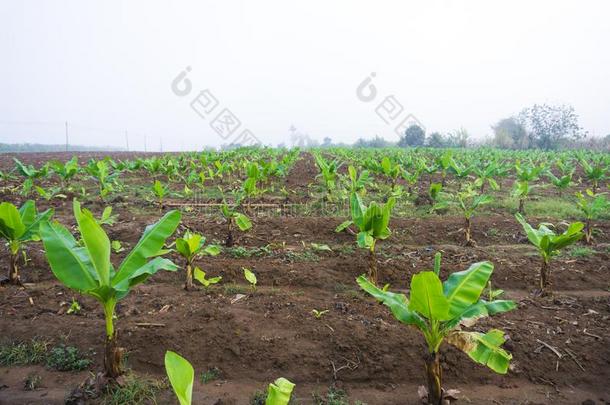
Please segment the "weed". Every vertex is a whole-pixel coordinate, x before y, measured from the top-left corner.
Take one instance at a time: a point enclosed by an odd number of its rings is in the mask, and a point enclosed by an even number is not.
[[[588,247],[581,246],[577,246],[573,248],[568,252],[569,256],[574,257],[586,257],[594,255],[597,252],[593,249]]]
[[[29,391],[33,391],[37,389],[41,386],[42,378],[40,375],[33,373],[29,373],[24,383],[24,390]]]
[[[48,348],[48,342],[38,339],[33,339],[27,342],[15,343],[11,343],[0,346],[0,365],[5,366],[36,364],[42,363],[45,359]]]
[[[221,376],[221,371],[217,367],[213,367],[202,373],[202,382],[205,384],[212,381],[219,379]]]
[[[257,390],[253,395],[250,400],[249,404],[252,405],[265,405],[267,396],[266,392],[261,391]]]
[[[92,361],[84,357],[83,356],[76,347],[60,345],[59,346],[52,348],[48,354],[46,360],[46,367],[60,371],[79,371],[88,368]]]
[[[350,255],[354,253],[355,252],[355,248],[351,245],[345,245],[335,248],[336,251],[341,254],[346,255]]]
[[[157,380],[140,378],[133,374],[128,374],[125,378],[123,385],[113,385],[107,392],[101,402],[104,405],[112,405],[133,404],[150,403],[157,404],[156,399],[156,395],[160,390],[165,389],[167,385]]]
[[[242,294],[246,294],[250,292],[250,290],[247,286],[235,284],[231,284],[227,284],[223,285],[224,289],[224,294],[227,295]]]
[[[349,399],[345,391],[334,386],[330,386],[325,396],[323,396],[317,393],[312,393],[314,404],[319,405],[350,405]],[[367,405],[360,401],[355,401],[353,405]]]
[[[287,251],[284,255],[284,259],[290,263],[299,262],[318,262],[320,259],[318,255],[316,255],[312,250],[306,250],[301,252],[297,251]]]

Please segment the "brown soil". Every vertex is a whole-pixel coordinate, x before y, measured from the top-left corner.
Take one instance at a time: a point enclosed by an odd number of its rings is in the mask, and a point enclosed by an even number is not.
[[[190,360],[197,373],[194,404],[246,404],[253,393],[281,375],[295,382],[297,403],[312,403],[312,392],[324,393],[331,384],[346,390],[352,401],[360,400],[370,404],[418,404],[417,386],[424,384],[424,341],[417,331],[399,324],[386,309],[359,291],[354,279],[367,271],[366,254],[355,248],[354,236],[333,232],[342,217],[257,217],[252,232],[237,235],[236,245],[249,248],[268,246],[269,252],[260,256],[234,258],[226,254],[196,262],[210,275],[222,275],[222,284],[208,291],[183,291],[183,273],[161,273],[137,288],[119,304],[117,326],[121,345],[127,349],[129,367],[138,374],[164,378],[163,357],[166,350],[175,350]],[[443,251],[442,278],[477,261],[490,260],[495,264],[494,287],[506,290],[506,297],[518,301],[518,310],[483,321],[474,329],[502,328],[509,337],[506,347],[513,354],[512,369],[504,377],[472,362],[467,356],[448,345],[443,346],[444,387],[460,389],[460,402],[478,404],[577,404],[587,400],[609,403],[610,359],[610,277],[610,222],[601,220],[595,253],[584,257],[559,256],[551,263],[554,297],[533,298],[540,261],[511,216],[502,213],[473,218],[473,234],[477,247],[462,246],[461,217],[397,218],[392,220],[393,235],[378,245],[380,284],[391,283],[393,290],[407,290],[410,276],[432,266],[435,251]],[[60,286],[50,271],[39,243],[26,247],[30,262],[21,269],[25,288],[0,287],[0,343],[41,337],[55,343],[64,342],[91,354],[95,362],[90,370],[100,370],[103,359],[103,316],[99,303]],[[0,368],[0,404],[60,404],[70,390],[87,378],[87,373],[59,373],[37,366]],[[140,202],[126,201],[113,204],[120,221],[108,230],[111,240],[120,240],[128,251],[137,241],[145,226],[157,219],[159,211]],[[187,227],[203,233],[212,241],[223,241],[226,227],[219,218],[186,213],[179,234]],[[305,155],[286,179],[286,185],[305,193],[317,173],[310,156]],[[53,200],[57,219],[68,226],[74,225],[70,203]],[[33,371],[42,377],[42,387],[35,391],[23,391],[23,380]],[[241,268],[248,267],[257,273],[259,288],[248,291]],[[200,373],[214,367],[221,369],[223,379],[203,385]],[[80,315],[66,315],[67,303],[74,297],[82,304]],[[311,254],[311,242],[328,244],[334,251]],[[176,403],[167,389],[160,394],[157,403]],[[312,316],[311,309],[331,310],[319,320]],[[104,205],[95,201],[87,206],[99,215]],[[6,248],[1,247],[0,262],[8,265]],[[5,194],[1,199],[22,202],[22,197]],[[245,293],[245,298],[231,304],[237,293]],[[28,162],[44,162],[49,153]],[[558,357],[548,346],[556,348],[563,356]],[[124,253],[112,260],[118,264]]]

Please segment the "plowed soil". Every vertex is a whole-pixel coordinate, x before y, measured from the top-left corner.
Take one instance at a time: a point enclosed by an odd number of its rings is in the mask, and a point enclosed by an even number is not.
[[[175,350],[191,361],[197,373],[194,404],[247,404],[253,393],[282,375],[296,383],[295,403],[313,403],[312,392],[324,393],[331,385],[346,390],[351,401],[359,400],[369,404],[420,404],[416,388],[424,383],[423,358],[425,343],[420,333],[397,322],[386,308],[359,291],[354,279],[367,271],[365,254],[356,248],[353,235],[334,233],[335,227],[346,218],[335,217],[283,216],[254,218],[254,227],[250,233],[237,235],[236,246],[247,248],[251,256],[235,251],[196,261],[210,275],[223,277],[221,284],[211,289],[186,292],[182,288],[184,273],[160,272],[134,291],[119,304],[116,324],[121,345],[128,350],[128,367],[139,375],[164,378],[163,357],[166,350]],[[514,355],[509,374],[502,376],[472,362],[466,355],[448,345],[443,346],[444,387],[459,390],[459,403],[486,404],[551,404],[610,403],[610,221],[600,221],[594,252],[581,257],[562,255],[552,261],[553,297],[533,297],[540,260],[510,213],[487,213],[473,220],[475,247],[463,247],[460,217],[394,218],[391,223],[393,235],[378,246],[380,284],[391,283],[391,289],[407,291],[411,275],[432,267],[434,252],[443,251],[442,279],[478,261],[489,260],[495,265],[493,287],[506,290],[505,296],[518,302],[518,310],[481,321],[474,330],[503,329],[509,337],[505,347]],[[25,288],[0,286],[0,343],[38,338],[79,347],[94,360],[91,371],[102,369],[104,319],[98,302],[64,288],[52,275],[40,244],[34,243],[26,247],[29,261],[21,270]],[[61,404],[68,393],[87,377],[88,373],[54,372],[39,366],[0,368],[0,404]],[[119,222],[107,229],[111,240],[120,240],[128,250],[137,242],[145,226],[158,218],[160,210],[141,201],[127,199],[113,204]],[[210,241],[223,242],[226,225],[217,217],[193,212],[184,214],[179,234],[187,228],[203,233]],[[285,181],[287,186],[305,192],[317,173],[309,156],[303,157]],[[74,226],[70,203],[53,199],[56,220]],[[24,380],[32,371],[42,377],[42,387],[34,391],[23,390]],[[257,274],[259,286],[252,292],[243,278],[242,267],[249,267]],[[221,371],[221,379],[205,384],[200,380],[201,372],[215,367]],[[78,315],[66,315],[67,304],[75,297],[83,308]],[[39,164],[62,154],[19,156]],[[166,389],[157,398],[158,403],[177,403]],[[327,244],[333,252],[315,252],[310,243]],[[22,196],[4,193],[2,201],[23,202]],[[0,266],[8,266],[7,249],[0,248]],[[103,206],[96,201],[86,205],[99,215]],[[313,309],[330,311],[319,319],[312,316]],[[0,167],[11,167],[9,157],[2,157]],[[125,253],[114,255],[113,261],[118,264]],[[179,264],[183,264],[177,256],[169,255]],[[40,209],[50,205],[40,200]]]

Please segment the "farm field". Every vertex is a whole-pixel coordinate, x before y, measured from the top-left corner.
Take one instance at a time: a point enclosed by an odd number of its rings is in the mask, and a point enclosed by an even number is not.
[[[480,297],[493,302],[497,289],[500,299],[514,301],[514,309],[479,319],[474,326],[463,324],[464,331],[501,330],[506,340],[502,347],[513,356],[505,374],[497,373],[445,341],[440,347],[442,386],[461,404],[600,404],[610,402],[610,208],[603,194],[609,190],[610,154],[578,151],[549,152],[478,149],[320,149],[311,151],[243,148],[230,151],[173,154],[83,153],[9,154],[0,156],[0,199],[18,207],[33,199],[39,212],[54,209],[49,221],[58,221],[79,239],[73,199],[92,212],[112,244],[111,260],[115,270],[137,244],[146,227],[175,209],[182,214],[178,226],[165,241],[164,257],[177,264],[177,271],[159,271],[130,291],[115,307],[114,325],[119,346],[124,348],[124,370],[117,387],[97,396],[91,386],[75,389],[91,375],[104,370],[105,315],[97,299],[64,286],[53,273],[44,249],[48,239],[27,241],[16,256],[3,243],[0,253],[3,270],[18,262],[20,283],[4,282],[0,291],[0,404],[127,403],[129,395],[140,396],[141,403],[178,403],[167,380],[163,357],[169,349],[188,359],[195,369],[193,404],[263,404],[266,386],[281,376],[295,383],[291,404],[421,404],[418,387],[426,385],[426,341],[419,329],[402,324],[355,281],[361,275],[369,276],[375,266],[378,286],[410,296],[412,278],[422,271],[431,274],[440,251],[440,280],[485,260],[494,265],[490,284],[486,283]],[[539,272],[543,259],[514,215],[519,211],[534,228],[544,223],[557,234],[571,231],[571,222],[584,222],[578,237],[550,254],[550,284],[539,292]],[[348,224],[359,201],[362,206],[389,210],[389,232],[373,230],[360,238],[358,220]],[[205,247],[218,246],[192,258],[193,288],[184,289],[188,261],[180,252],[178,238],[187,239],[188,232],[206,236]],[[205,288],[198,280],[196,267],[204,271],[206,278],[223,277]],[[256,284],[245,278],[244,267],[256,275]]]

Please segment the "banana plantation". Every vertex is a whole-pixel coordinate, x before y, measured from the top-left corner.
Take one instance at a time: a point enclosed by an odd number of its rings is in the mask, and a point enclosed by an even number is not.
[[[610,402],[610,154],[590,151],[514,151],[493,149],[371,148],[332,148],[306,149],[251,148],[183,153],[52,153],[3,155],[0,159],[0,263],[0,403],[45,404],[327,404],[593,404]]]

